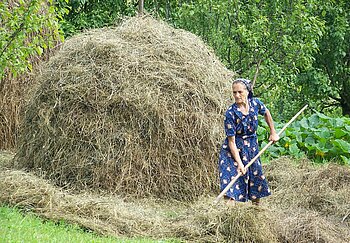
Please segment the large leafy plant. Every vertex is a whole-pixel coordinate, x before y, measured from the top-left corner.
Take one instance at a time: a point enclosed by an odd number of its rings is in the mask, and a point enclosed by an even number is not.
[[[300,121],[295,122],[289,127],[283,133],[279,142],[269,148],[265,155],[269,157],[277,157],[283,155],[290,155],[298,158],[306,156],[318,162],[322,162],[332,160],[336,160],[346,164],[350,164],[350,118],[343,117],[341,118],[333,118],[317,112],[310,116],[302,118]],[[265,146],[267,143],[268,133],[269,129],[266,123],[263,121],[258,130],[258,135],[261,142],[261,146]],[[278,131],[284,124],[276,123],[275,124]]]

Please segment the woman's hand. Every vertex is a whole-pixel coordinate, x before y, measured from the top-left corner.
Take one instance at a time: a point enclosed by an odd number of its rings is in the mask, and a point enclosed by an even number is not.
[[[273,143],[277,142],[279,139],[280,138],[278,134],[276,133],[271,133],[269,137],[269,141],[273,141]]]
[[[237,170],[239,174],[239,171],[242,175],[246,174],[246,169],[242,163],[239,164]]]

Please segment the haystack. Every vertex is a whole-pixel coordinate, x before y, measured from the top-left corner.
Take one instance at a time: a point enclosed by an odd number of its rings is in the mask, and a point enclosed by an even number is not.
[[[71,188],[101,190],[120,194],[141,197],[150,195],[164,198],[191,199],[203,193],[210,191],[217,186],[217,161],[218,146],[222,137],[222,115],[227,104],[226,100],[229,95],[228,88],[233,74],[225,68],[200,38],[188,32],[173,28],[161,21],[148,16],[130,18],[117,27],[91,30],[67,40],[61,50],[43,67],[38,79],[40,84],[33,93],[23,121],[18,150],[15,161],[16,166],[38,172],[39,170],[58,185]]]

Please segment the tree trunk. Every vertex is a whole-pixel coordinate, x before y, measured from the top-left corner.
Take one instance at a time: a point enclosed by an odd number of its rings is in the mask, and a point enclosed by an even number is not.
[[[342,114],[343,116],[347,116],[350,117],[350,99],[346,100],[345,98],[341,97],[341,101],[340,102],[342,110]],[[346,98],[350,98],[348,94],[348,97]]]
[[[345,116],[346,116],[350,117],[350,106],[348,104],[344,104],[344,106],[342,103],[342,115]]]
[[[144,11],[144,0],[139,0],[138,8],[138,12],[139,16],[142,16]]]
[[[342,89],[340,93],[340,102],[342,109],[342,113],[345,117],[346,115],[350,117],[350,80],[346,80],[343,82],[343,86]]]

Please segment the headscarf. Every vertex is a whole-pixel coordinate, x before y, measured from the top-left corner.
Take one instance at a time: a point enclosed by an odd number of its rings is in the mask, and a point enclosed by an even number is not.
[[[237,83],[240,82],[244,84],[245,85],[248,92],[248,98],[252,98],[253,97],[253,93],[251,81],[247,79],[241,78],[237,78],[239,79],[235,79],[233,82],[233,83]]]

